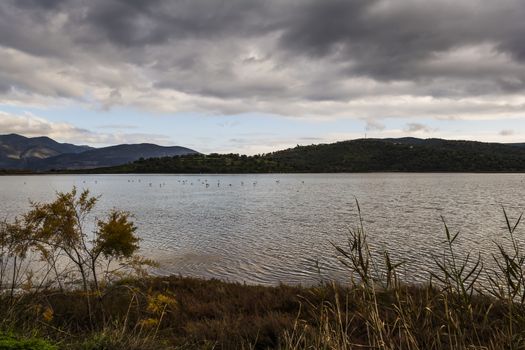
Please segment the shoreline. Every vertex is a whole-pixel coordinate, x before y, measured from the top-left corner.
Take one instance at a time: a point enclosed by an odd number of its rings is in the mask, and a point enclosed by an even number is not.
[[[180,173],[132,172],[128,173],[124,172],[107,173],[103,172],[34,172],[25,173],[27,172],[0,172],[0,176],[15,176],[68,175],[154,175],[167,176],[169,175],[182,176],[186,175],[191,176],[203,176],[207,175],[211,176],[242,175],[315,175],[346,174],[350,175],[355,174],[525,174],[525,171],[368,171],[346,172],[263,172],[241,173]]]
[[[375,347],[381,337],[395,348],[415,349],[415,340],[419,348],[432,349],[456,348],[449,338],[449,332],[461,332],[460,344],[470,344],[495,349],[506,342],[502,333],[506,320],[506,306],[495,299],[480,295],[473,295],[469,302],[472,309],[472,318],[462,311],[461,302],[445,291],[430,285],[413,285],[397,284],[386,287],[369,288],[363,285],[345,285],[334,283],[324,283],[308,287],[282,284],[275,286],[260,286],[206,279],[175,276],[155,277],[122,279],[104,289],[100,303],[95,303],[92,311],[95,318],[90,322],[85,305],[85,296],[79,291],[44,291],[21,298],[10,317],[17,316],[18,320],[11,324],[10,332],[20,339],[35,337],[55,345],[57,349],[235,349],[306,349],[319,348],[346,349],[356,347]],[[458,330],[443,328],[442,322],[457,322]],[[0,327],[0,336],[6,332],[5,325]],[[6,303],[5,295],[0,301],[0,305]],[[525,330],[520,326],[516,332]],[[31,305],[41,305],[35,309]],[[122,328],[122,322],[128,325]]]

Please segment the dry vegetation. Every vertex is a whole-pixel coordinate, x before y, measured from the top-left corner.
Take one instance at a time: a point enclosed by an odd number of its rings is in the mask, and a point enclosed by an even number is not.
[[[314,349],[525,349],[525,255],[515,236],[521,217],[513,223],[505,214],[508,244],[496,244],[497,253],[492,256],[496,264],[494,270],[485,268],[478,254],[463,254],[455,249],[457,234],[452,234],[445,225],[445,249],[436,263],[438,273],[430,274],[428,284],[415,286],[405,284],[398,280],[397,270],[401,263],[392,261],[388,253],[372,254],[361,222],[356,229],[349,231],[348,245],[334,247],[342,262],[348,268],[349,284],[322,284],[310,287],[288,286],[265,287],[179,277],[152,277],[136,276],[145,261],[135,256],[137,243],[132,224],[124,213],[113,214],[97,224],[95,232],[90,235],[81,230],[83,220],[56,220],[58,213],[68,215],[87,207],[78,203],[92,203],[88,194],[60,194],[55,203],[35,204],[32,212],[16,223],[2,226],[0,248],[3,288],[0,297],[0,335],[0,349]],[[26,260],[40,258],[49,277],[35,285],[29,272],[20,270]],[[74,257],[79,264],[59,264],[48,256],[67,243],[80,250]],[[110,259],[127,268],[84,269],[84,279],[81,270],[92,263],[95,256],[95,263],[105,267]],[[63,242],[54,234],[65,223],[71,223],[68,242]],[[37,225],[31,220],[37,212],[44,213]],[[482,286],[478,280],[483,275],[491,282]],[[11,274],[14,263],[20,273]],[[38,246],[47,240],[54,244]],[[45,217],[54,218],[46,225]],[[73,215],[81,219],[88,216]]]

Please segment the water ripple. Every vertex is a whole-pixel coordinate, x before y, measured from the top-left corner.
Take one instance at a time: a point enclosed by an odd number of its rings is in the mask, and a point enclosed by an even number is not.
[[[442,215],[453,232],[459,229],[458,250],[480,252],[487,266],[491,264],[491,255],[494,251],[493,240],[501,239],[505,226],[501,208],[506,207],[511,215],[518,216],[524,206],[523,174],[272,174],[268,175],[118,175],[17,176],[0,177],[0,211],[4,218],[12,219],[29,208],[28,200],[49,201],[57,190],[68,191],[75,185],[80,188],[89,188],[95,195],[102,195],[96,215],[101,216],[113,207],[133,212],[142,240],[143,254],[158,260],[161,265],[157,273],[219,278],[231,281],[266,284],[287,283],[316,283],[323,279],[335,278],[343,280],[350,276],[338,260],[330,242],[344,246],[349,228],[358,226],[358,217],[354,199],[358,197],[372,249],[378,252],[389,250],[393,259],[406,261],[400,274],[409,281],[424,281],[435,268],[434,259],[440,256],[444,237]]]

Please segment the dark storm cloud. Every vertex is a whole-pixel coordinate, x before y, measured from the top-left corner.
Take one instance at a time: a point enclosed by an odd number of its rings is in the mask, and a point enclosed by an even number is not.
[[[367,23],[366,12],[377,0],[336,1],[332,0],[325,1],[306,1],[303,6],[298,6],[295,13],[289,15],[289,20],[285,28],[285,32],[281,40],[282,47],[286,49],[291,49],[298,52],[311,54],[317,56],[326,56],[332,52],[337,44],[352,41],[356,38],[365,39],[370,31],[370,24]]]
[[[503,52],[508,53],[517,59],[525,60],[525,24],[525,3],[517,1],[506,1],[494,3],[482,3],[478,1],[451,2],[447,1],[398,1],[360,0],[354,1],[328,0],[319,2],[312,2],[302,7],[299,13],[292,17],[281,39],[281,48],[292,51],[297,54],[310,54],[318,57],[335,56],[335,59],[351,63],[351,73],[369,76],[379,79],[404,79],[411,80],[422,75],[432,75],[427,69],[425,60],[433,58],[434,55],[466,45],[479,45],[485,43],[493,43]],[[468,71],[472,70],[471,66],[455,67],[454,75],[459,74],[462,68]],[[469,62],[475,66],[477,62]]]
[[[30,8],[35,8],[41,10],[54,10],[67,1],[68,0],[17,0],[17,1],[13,3],[17,6],[21,7]]]
[[[200,39],[198,38],[211,39],[227,35],[257,35],[267,24],[265,20],[259,20],[268,14],[268,8],[262,6],[262,2],[238,0],[222,1],[195,0],[189,1],[174,1],[153,0],[149,1],[133,0],[131,1],[99,1],[96,6],[90,6],[84,21],[90,27],[104,36],[116,45],[135,46],[151,45],[164,43],[170,40],[179,40],[189,38]]]
[[[0,93],[20,88],[30,93],[72,96],[92,95],[103,108],[128,103],[130,95],[143,97],[144,104],[158,104],[165,94],[176,93],[184,97],[184,109],[237,112],[249,111],[253,108],[261,111],[293,114],[295,103],[347,102],[357,98],[371,98],[383,96],[431,96],[441,99],[457,99],[477,96],[515,94],[525,91],[525,3],[520,0],[503,0],[498,2],[437,0],[270,0],[264,1],[220,0],[7,0],[0,2],[0,57],[10,57],[8,72],[1,73]]]

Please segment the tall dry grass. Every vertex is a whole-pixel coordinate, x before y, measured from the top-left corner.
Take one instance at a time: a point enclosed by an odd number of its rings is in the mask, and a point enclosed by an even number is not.
[[[434,261],[436,269],[428,272],[428,282],[418,285],[410,285],[400,282],[398,271],[403,262],[392,262],[389,252],[371,252],[358,203],[359,223],[358,227],[349,231],[348,240],[346,246],[334,245],[342,264],[347,267],[350,278],[350,285],[347,289],[332,284],[333,295],[311,309],[316,311],[315,327],[298,317],[292,330],[285,332],[283,348],[288,349],[492,349],[525,349],[525,257],[524,250],[516,236],[522,216],[512,223],[504,208],[503,215],[505,220],[507,244],[495,241],[496,253],[491,255],[495,268],[485,268],[480,253],[464,252],[457,249],[456,241],[460,233],[451,233],[444,219],[444,251]],[[489,283],[481,283],[480,276],[486,277]]]

